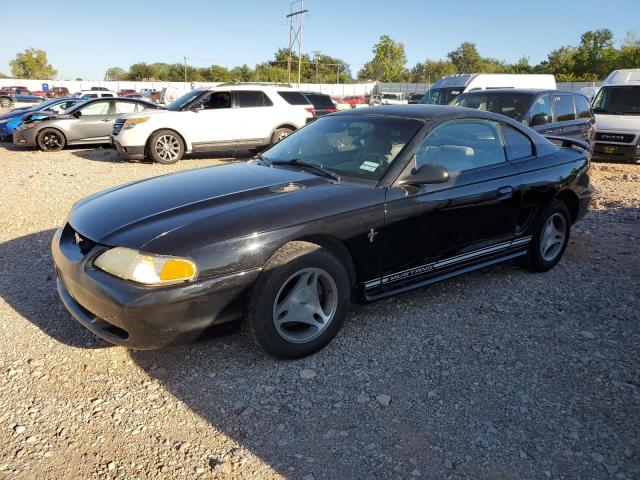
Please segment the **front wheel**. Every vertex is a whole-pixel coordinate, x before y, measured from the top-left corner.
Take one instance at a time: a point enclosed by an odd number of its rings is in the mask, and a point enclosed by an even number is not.
[[[554,267],[560,260],[567,246],[569,240],[571,219],[568,209],[565,203],[559,200],[554,199],[541,214],[535,225],[533,237],[528,253],[527,262],[531,269],[535,271],[542,272],[547,271]]]
[[[36,139],[38,148],[43,151],[59,151],[63,149],[66,143],[66,140],[63,134],[58,130],[51,128],[46,128],[39,132]]]
[[[178,162],[184,154],[185,148],[184,143],[179,135],[175,132],[171,130],[160,130],[151,136],[148,147],[150,157],[156,162],[163,164],[172,164]]]
[[[279,128],[273,132],[270,142],[273,145],[279,142],[293,133],[293,130],[289,128]]]
[[[343,323],[350,290],[347,271],[342,263],[328,250],[314,244],[296,241],[283,246],[269,261],[253,287],[248,300],[244,321],[245,328],[259,347],[266,353],[276,358],[291,359],[307,356],[326,346],[335,336]]]

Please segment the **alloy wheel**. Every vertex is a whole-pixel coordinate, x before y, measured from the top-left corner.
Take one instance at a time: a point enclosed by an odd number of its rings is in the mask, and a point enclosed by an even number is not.
[[[156,141],[154,147],[157,155],[164,160],[174,160],[178,158],[180,151],[180,144],[177,138],[171,135],[161,135]]]
[[[312,341],[323,333],[335,317],[338,304],[338,290],[334,279],[329,273],[319,268],[306,268],[293,274],[285,281],[275,297],[273,308],[273,320],[276,330],[281,337],[292,343],[306,343]]]
[[[549,262],[555,260],[555,259],[561,251],[566,237],[566,219],[561,213],[555,213],[548,218],[543,230],[540,241],[540,253],[544,260]]]
[[[52,132],[46,133],[42,136],[41,143],[43,150],[50,150],[58,148],[61,146],[61,140],[60,135]]]

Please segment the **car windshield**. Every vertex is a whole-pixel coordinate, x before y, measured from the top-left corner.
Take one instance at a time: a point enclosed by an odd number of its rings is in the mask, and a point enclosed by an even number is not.
[[[374,115],[340,115],[321,118],[281,141],[263,153],[263,157],[274,163],[287,162],[294,160],[314,165],[343,176],[379,181],[400,152],[424,124],[420,120]]]
[[[167,105],[167,109],[173,111],[178,111],[182,110],[186,107],[193,101],[208,90],[194,90],[186,93]]]
[[[600,89],[593,103],[593,109],[595,113],[602,114],[636,115],[640,115],[640,85],[632,86],[605,86]]]
[[[429,90],[421,99],[420,103],[424,104],[445,105],[447,104],[458,95],[462,93],[465,87],[452,87],[448,88],[433,89]]]
[[[453,100],[452,105],[488,111],[504,115],[516,120],[521,120],[533,96],[532,94],[524,93],[502,92],[481,91],[479,92],[466,93],[457,97]]]

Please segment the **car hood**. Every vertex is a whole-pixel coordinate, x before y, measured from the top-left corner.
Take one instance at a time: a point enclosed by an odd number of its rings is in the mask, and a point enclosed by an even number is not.
[[[26,123],[30,121],[37,120],[48,119],[54,116],[51,112],[43,111],[35,111],[31,112],[25,112],[21,118],[22,122]]]
[[[280,187],[294,184],[304,190],[329,185],[330,180],[302,171],[285,168],[271,168],[249,163],[237,163],[192,170],[136,182],[97,193],[77,203],[72,210],[69,221],[73,228],[83,236],[95,242],[110,246],[124,246],[132,248],[141,248],[157,237],[212,216],[227,216],[231,211],[235,214],[240,210],[256,214],[256,202],[263,202],[270,197],[284,195],[289,189]],[[242,215],[234,215],[235,224],[243,221]]]
[[[634,133],[640,133],[640,115],[623,115],[601,114],[595,114],[596,124],[596,131],[622,131]]]
[[[9,120],[9,119],[17,117],[25,113],[30,109],[27,107],[23,108],[17,108],[7,113],[0,115],[0,121]]]

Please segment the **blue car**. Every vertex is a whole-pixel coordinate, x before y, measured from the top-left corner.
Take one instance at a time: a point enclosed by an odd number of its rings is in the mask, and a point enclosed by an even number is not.
[[[0,116],[0,141],[10,139],[15,128],[21,124],[23,116],[30,114],[33,121],[49,115],[52,113],[59,114],[77,104],[86,101],[80,98],[56,98],[29,108],[23,109],[17,109]],[[42,115],[38,115],[41,111]]]

